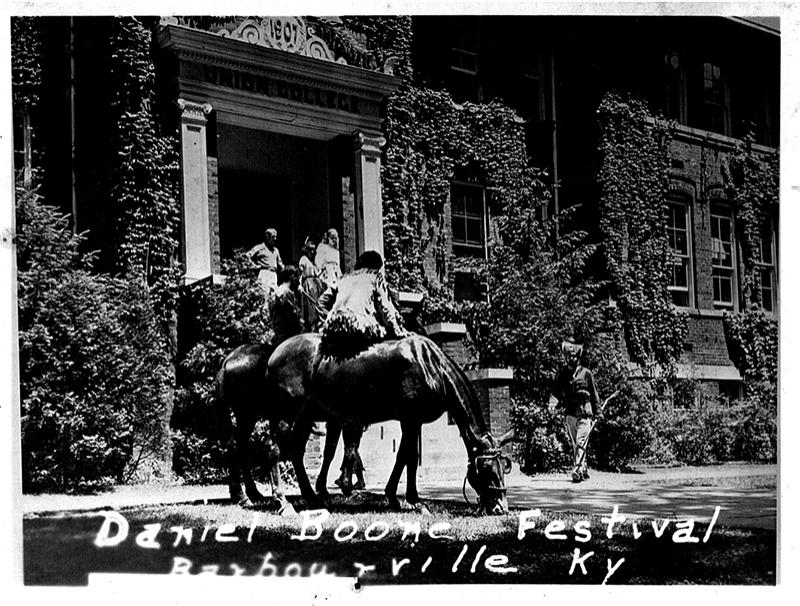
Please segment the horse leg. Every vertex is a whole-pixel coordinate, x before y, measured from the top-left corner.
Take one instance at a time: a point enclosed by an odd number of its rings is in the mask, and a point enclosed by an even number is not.
[[[241,503],[245,505],[251,504],[251,502],[261,501],[265,498],[258,489],[252,477],[250,466],[249,443],[255,424],[255,418],[248,417],[239,421],[236,430],[236,439],[239,463],[241,468],[241,473],[244,484],[246,497]]]
[[[315,484],[316,490],[319,495],[324,497],[328,496],[327,483],[328,475],[331,463],[334,458],[340,435],[342,431],[341,423],[330,420],[326,423],[326,431],[325,442],[323,452],[323,460]]]
[[[280,462],[277,460],[270,470],[270,480],[273,490],[273,497],[278,501],[279,507],[279,515],[283,516],[296,515],[296,512],[294,508],[288,500],[285,495],[284,485],[281,477],[280,468]]]
[[[360,444],[364,429],[361,425],[355,425],[351,424],[344,427],[343,434],[346,451],[346,455],[343,461],[342,470],[342,479],[346,478],[350,483],[351,489],[362,490],[365,488],[364,475],[363,476],[364,467],[359,452]],[[354,485],[351,484],[351,479],[354,473],[358,482]]]
[[[421,430],[421,425],[409,425],[403,428],[403,435],[409,434],[409,447],[406,456],[406,461],[407,485],[406,496],[407,502],[414,507],[420,503],[416,482],[416,476],[419,458],[419,449],[418,447]]]
[[[312,508],[320,508],[324,507],[324,503],[314,491],[305,468],[304,461],[305,448],[313,425],[313,421],[300,415],[296,421],[292,429],[291,440],[291,458],[301,493],[307,507]]]
[[[241,467],[243,463],[240,459],[238,447],[237,434],[234,429],[230,426],[230,435],[226,447],[226,454],[229,472],[228,476],[229,492],[230,497],[233,502],[245,505],[250,504],[244,494],[241,481]]]
[[[409,434],[411,434],[403,424],[400,444],[396,457],[395,463],[390,474],[390,476],[385,488],[385,495],[389,501],[390,507],[394,509],[401,509],[400,503],[396,496],[399,480],[403,470],[407,465],[408,450],[412,448],[412,454],[416,452],[416,442],[410,442]]]

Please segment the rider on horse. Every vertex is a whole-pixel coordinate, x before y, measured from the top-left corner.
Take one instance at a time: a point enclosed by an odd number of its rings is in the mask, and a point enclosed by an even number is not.
[[[331,308],[321,329],[320,354],[338,359],[345,359],[353,357],[370,346],[387,338],[402,338],[411,334],[401,326],[402,318],[391,301],[383,272],[383,259],[377,251],[366,251],[358,257],[353,271],[342,277],[338,286],[329,288],[320,298],[319,302],[323,310]]]

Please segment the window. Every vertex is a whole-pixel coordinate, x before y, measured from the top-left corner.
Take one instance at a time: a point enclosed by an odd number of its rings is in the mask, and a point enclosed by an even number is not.
[[[451,220],[453,253],[458,256],[486,259],[486,197],[485,188],[479,185],[453,181],[451,185]],[[458,301],[477,301],[486,300],[487,294],[486,285],[480,281],[473,272],[455,272],[453,277],[454,299]]]
[[[675,120],[680,123],[686,124],[686,88],[684,72],[678,53],[672,52],[665,55],[665,86],[664,113],[667,118]]]
[[[486,251],[485,216],[485,190],[481,185],[453,182],[451,186],[451,206],[453,253],[459,256],[469,256],[481,258],[485,258]]]
[[[759,256],[756,262],[758,269],[759,280],[757,285],[758,291],[756,294],[759,303],[762,308],[767,311],[774,311],[777,302],[775,278],[776,274],[775,269],[774,240],[773,235],[772,223],[769,219],[762,224],[760,236]]]
[[[742,385],[740,381],[722,380],[718,382],[719,394],[720,397],[732,401],[738,400],[741,396],[741,389]]]
[[[480,101],[480,90],[478,74],[478,44],[477,27],[472,20],[456,19],[450,22],[451,45],[449,51],[448,80],[448,88],[456,102],[470,101],[475,102]]]
[[[734,308],[735,277],[734,270],[733,221],[730,207],[719,204],[712,204],[711,209],[712,263],[713,299],[715,307]]]
[[[727,89],[721,68],[718,64],[706,61],[703,65],[703,89],[702,98],[703,102],[702,125],[708,130],[723,134],[729,134],[728,117]]]
[[[31,180],[32,166],[31,115],[27,112],[23,113],[15,113],[13,123],[13,129],[14,165],[15,170],[22,173],[25,185],[30,185]]]
[[[673,304],[677,306],[688,307],[692,305],[693,296],[693,277],[691,255],[691,235],[689,205],[682,201],[674,199],[668,201],[668,224],[667,231],[673,255],[673,261],[669,289]]]

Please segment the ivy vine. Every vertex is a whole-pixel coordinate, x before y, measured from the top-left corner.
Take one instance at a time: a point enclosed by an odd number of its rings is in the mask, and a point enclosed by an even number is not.
[[[765,154],[755,150],[752,145],[752,136],[743,141],[723,166],[723,173],[726,195],[734,207],[738,240],[741,245],[743,273],[742,280],[745,307],[749,309],[760,307],[761,276],[758,263],[761,259],[761,231],[764,224],[770,217],[777,214],[779,202],[779,152]]]
[[[602,191],[600,199],[600,228],[604,238],[605,259],[612,286],[612,293],[617,302],[631,360],[643,365],[659,364],[671,371],[681,352],[687,329],[687,317],[673,308],[668,289],[673,258],[667,235],[667,214],[666,197],[668,185],[670,131],[668,124],[655,120],[643,102],[637,99],[611,92],[603,98],[598,109],[601,163],[598,178]]]
[[[113,130],[113,147],[116,151],[110,195],[111,204],[114,209],[114,265],[119,272],[144,282],[155,296],[158,310],[165,327],[169,325],[176,307],[178,269],[175,265],[178,243],[179,213],[178,191],[179,171],[177,137],[160,133],[152,110],[154,94],[155,70],[151,53],[151,30],[147,24],[135,18],[114,18],[109,27],[110,49],[109,65]]]
[[[450,297],[451,289],[446,288],[455,269],[474,269],[482,262],[453,257],[449,240],[449,219],[445,212],[450,194],[450,184],[459,169],[464,170],[491,193],[492,215],[501,215],[535,190],[541,194],[541,183],[537,181],[539,173],[528,166],[522,125],[512,110],[500,103],[456,105],[448,92],[418,88],[406,82],[389,100],[386,124],[387,143],[382,170],[384,218],[384,242],[388,275],[397,287],[414,291],[426,291],[436,297]],[[426,271],[426,258],[433,258],[433,271]]]
[[[29,110],[38,103],[42,69],[41,62],[41,55],[42,33],[39,26],[39,20],[33,17],[14,17],[11,21],[11,42],[13,106],[20,109]]]
[[[748,389],[762,389],[758,386],[769,385],[775,390],[777,384],[778,338],[778,321],[776,317],[763,311],[760,306],[761,274],[758,263],[761,259],[761,240],[762,226],[770,217],[777,216],[779,205],[779,152],[764,153],[753,148],[751,136],[738,146],[723,167],[726,194],[733,206],[736,220],[737,238],[741,245],[742,285],[743,289],[744,309],[737,313],[725,313],[725,332],[730,345],[734,362],[743,374],[745,385]]]

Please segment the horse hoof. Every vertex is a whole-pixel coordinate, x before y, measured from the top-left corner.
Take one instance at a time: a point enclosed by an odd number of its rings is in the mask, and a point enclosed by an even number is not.
[[[365,482],[360,480],[356,482],[353,486],[353,490],[365,490],[366,487]]]
[[[418,502],[412,506],[412,509],[421,515],[430,516],[431,514],[430,510],[422,503]]]
[[[287,503],[280,507],[279,512],[278,510],[278,515],[284,517],[292,517],[298,515],[291,503]]]
[[[402,506],[399,500],[396,498],[386,497],[388,498],[389,508],[392,510],[396,511],[400,511],[402,510]]]
[[[312,497],[303,498],[307,509],[316,510],[322,509],[326,509],[326,505],[323,499],[316,496]]]
[[[344,481],[341,478],[337,478],[334,482],[340,489],[342,493],[345,497],[349,497],[352,493],[353,489],[352,485]]]
[[[254,506],[253,501],[249,498],[244,496],[236,500],[237,505],[244,508],[251,508]]]

